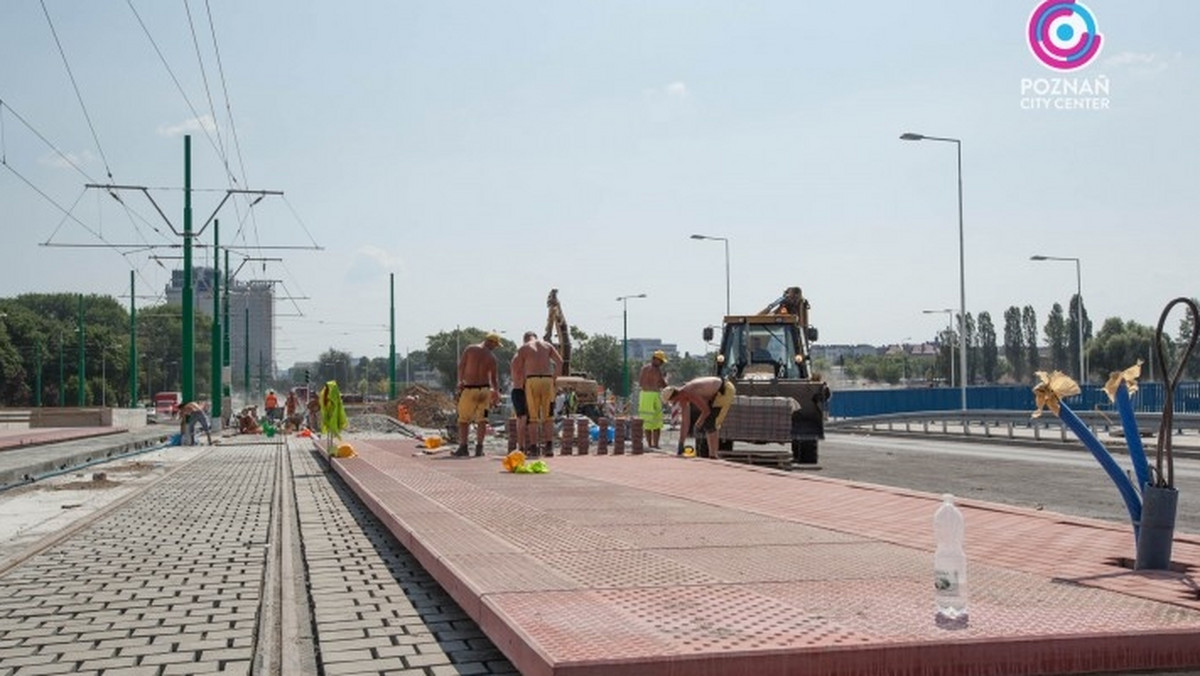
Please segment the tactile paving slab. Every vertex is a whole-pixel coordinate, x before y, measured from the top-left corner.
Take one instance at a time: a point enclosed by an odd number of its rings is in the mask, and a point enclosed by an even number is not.
[[[355,461],[334,461],[335,467],[373,510],[392,510],[403,533],[425,557],[431,571],[524,674],[562,674],[1053,674],[1200,667],[1200,601],[1192,575],[1200,568],[1200,537],[1177,536],[1173,559],[1186,573],[1135,573],[1113,563],[1132,552],[1132,536],[1122,525],[969,501],[961,502],[968,526],[971,620],[965,629],[944,629],[934,623],[931,520],[941,496],[707,460],[686,460],[664,455],[555,457],[546,475],[526,476],[504,474],[497,458],[431,459],[397,453],[396,442],[359,443]],[[405,505],[422,505],[423,513],[404,514]]]

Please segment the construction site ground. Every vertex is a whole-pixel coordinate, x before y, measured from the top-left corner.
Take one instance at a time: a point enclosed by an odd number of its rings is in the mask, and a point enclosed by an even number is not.
[[[361,674],[1049,674],[1200,671],[1200,536],[1177,532],[1170,572],[1133,571],[1127,567],[1131,536],[1128,525],[966,499],[960,502],[969,527],[970,623],[963,629],[945,629],[934,623],[931,518],[940,496],[902,489],[657,452],[551,457],[548,474],[520,475],[501,471],[506,440],[490,436],[482,458],[456,458],[403,435],[373,432],[347,435],[356,457],[330,460],[319,439],[230,435],[211,447],[151,447],[121,468],[103,464],[53,478],[65,496],[102,480],[125,490],[106,499],[71,497],[73,520],[53,515],[33,525],[11,525],[41,490],[23,486],[0,494],[0,623],[0,674],[168,674],[209,672]],[[92,439],[97,449],[129,440],[109,435]]]

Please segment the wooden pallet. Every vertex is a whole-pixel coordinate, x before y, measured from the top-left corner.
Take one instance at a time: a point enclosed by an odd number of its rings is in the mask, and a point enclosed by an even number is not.
[[[773,467],[781,469],[789,469],[792,464],[793,457],[790,450],[774,449],[740,448],[736,447],[731,450],[718,452],[717,455],[719,459],[753,465]]]

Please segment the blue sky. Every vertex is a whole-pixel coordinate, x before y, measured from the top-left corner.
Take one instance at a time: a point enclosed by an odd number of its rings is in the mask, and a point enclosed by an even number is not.
[[[545,322],[544,298],[556,286],[570,322],[591,333],[622,334],[621,294],[649,294],[629,303],[629,337],[657,337],[698,352],[702,326],[718,322],[726,304],[723,244],[689,239],[693,232],[730,239],[732,311],[755,312],[791,284],[803,287],[824,342],[886,344],[932,339],[947,319],[921,310],[959,307],[956,157],[953,144],[899,141],[902,131],[962,139],[967,310],[990,312],[1000,334],[1006,307],[1033,305],[1042,323],[1054,302],[1066,304],[1076,287],[1073,264],[1029,262],[1030,254],[1081,258],[1084,300],[1096,325],[1112,315],[1152,325],[1172,297],[1199,295],[1194,272],[1200,193],[1200,65],[1196,51],[1200,4],[1185,0],[1087,1],[1104,41],[1100,56],[1079,71],[1057,73],[1036,61],[1024,39],[1034,1],[882,3],[716,2],[146,2],[44,2],[83,99],[80,107],[40,2],[8,0],[0,8],[0,93],[5,168],[0,166],[0,222],[5,252],[0,297],[33,291],[128,293],[129,269],[137,271],[138,295],[161,295],[175,250],[131,251],[40,246],[44,243],[171,243],[150,204],[134,193],[123,195],[144,222],[84,182],[112,182],[178,189],[183,182],[183,130],[191,130],[196,218],[207,219],[230,184],[219,157],[223,145],[240,187],[285,191],[247,210],[244,200],[220,210],[223,243],[247,246],[319,245],[323,250],[243,249],[249,256],[285,259],[245,264],[239,278],[281,280],[278,324],[281,367],[333,347],[371,356],[386,354],[389,272],[396,278],[399,351],[421,348],[425,336],[460,325],[500,330],[513,339]],[[1111,83],[1106,110],[1022,110],[1021,79],[1099,79]],[[182,226],[182,192],[152,192],[176,227]],[[31,127],[77,163],[87,179],[36,137]]]

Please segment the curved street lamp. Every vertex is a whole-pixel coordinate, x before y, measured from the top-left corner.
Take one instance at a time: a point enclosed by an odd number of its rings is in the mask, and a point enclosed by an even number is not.
[[[729,239],[725,237],[710,236],[698,234],[694,234],[689,237],[695,240],[705,240],[720,241],[724,243],[725,263],[726,289],[726,315],[730,315],[730,270],[729,247]]]
[[[958,195],[958,204],[960,288],[959,342],[961,373],[961,410],[967,410],[967,353],[965,323],[966,312],[965,293],[965,266],[963,224],[962,160],[962,143],[960,139],[924,135],[910,132],[906,132],[900,136],[900,140],[911,141],[920,141],[927,140],[954,143],[957,151]]]
[[[1062,257],[1038,255],[1032,255],[1029,260],[1036,261],[1066,261],[1075,263],[1077,279],[1077,299],[1076,318],[1078,329],[1078,337],[1079,381],[1081,385],[1087,382],[1084,353],[1083,306],[1081,280],[1081,266],[1080,259],[1076,257]]]

